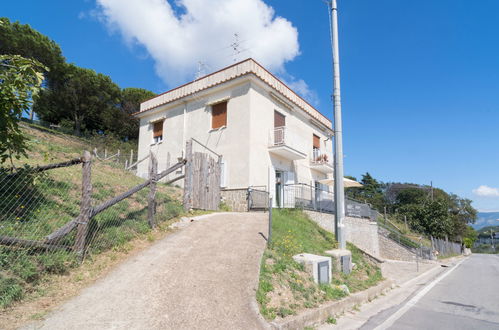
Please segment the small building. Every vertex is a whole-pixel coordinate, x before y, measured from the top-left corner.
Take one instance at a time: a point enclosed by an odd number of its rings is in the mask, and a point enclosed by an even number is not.
[[[306,194],[310,194],[310,199],[324,199],[326,193],[331,199],[328,187],[318,181],[331,177],[333,172],[332,139],[332,122],[253,59],[248,59],[168,91],[142,103],[139,112],[134,115],[140,119],[138,158],[143,158],[153,151],[157,157],[160,171],[174,164],[178,158],[184,156],[186,141],[193,138],[222,156],[222,196],[236,211],[241,209],[234,205],[242,205],[243,192],[250,187],[268,191],[274,196],[274,206],[285,206],[294,207],[298,187],[303,191],[303,187],[308,187]],[[143,177],[148,176],[148,162],[144,161],[138,165],[137,174]]]

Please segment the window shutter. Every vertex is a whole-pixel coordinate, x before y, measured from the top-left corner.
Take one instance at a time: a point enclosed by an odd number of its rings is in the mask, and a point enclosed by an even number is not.
[[[153,137],[158,137],[163,135],[163,121],[159,121],[161,122],[155,122],[153,125]]]
[[[278,111],[274,111],[274,126],[275,128],[280,127],[284,127],[285,125],[285,116],[279,112]]]
[[[314,134],[313,135],[313,148],[320,149],[320,137]]]
[[[227,126],[227,101],[212,105],[212,128],[214,129],[219,128],[223,126]]]

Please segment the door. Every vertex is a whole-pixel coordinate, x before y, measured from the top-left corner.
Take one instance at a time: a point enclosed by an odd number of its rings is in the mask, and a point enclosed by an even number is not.
[[[280,145],[284,144],[285,140],[285,116],[279,112],[278,111],[274,111],[274,145]]]

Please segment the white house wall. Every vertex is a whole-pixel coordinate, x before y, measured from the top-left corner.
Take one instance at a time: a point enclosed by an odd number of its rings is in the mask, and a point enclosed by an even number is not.
[[[290,110],[269,95],[269,90],[256,81],[253,80],[251,92],[251,117],[250,128],[251,132],[250,155],[250,185],[255,186],[268,186],[270,183],[270,191],[274,194],[275,182],[275,169],[279,170],[295,172],[295,183],[301,183],[312,184],[313,180],[318,180],[326,178],[326,174],[312,170],[311,171],[310,162],[313,145],[313,134],[318,135],[321,139],[321,147],[323,151],[327,151],[331,158],[332,150],[332,144],[326,133],[310,123],[305,115],[298,109]],[[282,158],[269,152],[269,135],[274,128],[274,110],[278,111],[286,116],[286,129],[291,131],[298,136],[299,140],[297,148],[308,155],[306,159],[293,161]]]
[[[150,149],[157,153],[160,171],[167,168],[167,161],[170,160],[169,165],[173,165],[178,157],[182,157],[186,139],[194,138],[219,154],[222,154],[227,165],[226,182],[229,187],[247,187],[249,179],[249,105],[250,99],[248,94],[249,82],[242,79],[236,79],[227,84],[221,85],[192,97],[184,99],[185,103],[181,103],[172,108],[162,106],[141,118],[140,130],[139,159],[147,155]],[[227,127],[216,130],[211,129],[212,118],[211,113],[211,103],[228,98],[227,109]],[[152,144],[152,126],[149,122],[165,118],[163,130],[163,141],[157,144]],[[138,176],[147,177],[148,167],[148,160],[138,166]],[[195,143],[192,151],[209,152]],[[184,107],[186,107],[185,140],[183,131],[184,123]]]

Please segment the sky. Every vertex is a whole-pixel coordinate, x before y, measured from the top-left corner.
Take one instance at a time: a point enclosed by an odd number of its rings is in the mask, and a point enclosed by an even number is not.
[[[472,200],[474,207],[482,211],[499,210],[499,20],[499,1],[433,0],[410,1],[392,0],[338,0],[339,13],[341,72],[345,173],[359,178],[367,171],[377,179],[386,182],[409,182],[432,185]],[[309,101],[327,117],[332,118],[332,70],[328,12],[323,0],[105,0],[41,1],[17,0],[3,3],[0,15],[30,25],[59,44],[67,61],[108,75],[122,87],[140,87],[159,93],[191,80],[198,74],[206,74],[244,58],[253,57]],[[230,45],[238,41],[237,55]]]

